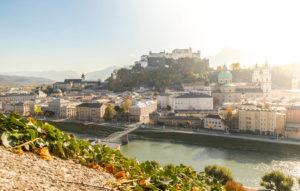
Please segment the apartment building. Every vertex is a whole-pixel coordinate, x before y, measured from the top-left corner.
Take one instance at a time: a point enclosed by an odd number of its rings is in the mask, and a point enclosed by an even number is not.
[[[130,121],[133,121],[147,123],[149,122],[149,114],[157,110],[157,102],[153,100],[143,100],[136,103],[136,104],[130,107],[129,112],[130,116],[129,117]]]
[[[105,113],[106,105],[102,103],[82,103],[76,106],[77,114],[77,118],[80,119],[94,120],[98,120],[102,119]]]
[[[28,102],[20,102],[18,103],[11,103],[5,104],[4,110],[7,112],[11,112],[18,113],[23,116],[24,115],[29,115],[31,110],[32,103]]]
[[[286,136],[290,138],[299,139],[300,139],[300,106],[291,106],[291,107],[287,109],[286,114]]]
[[[64,105],[65,106],[69,104],[69,101],[59,98],[54,100],[53,100],[48,103],[48,111],[50,111],[54,112],[57,117],[60,117],[61,109]]]
[[[24,102],[32,100],[35,100],[37,96],[37,95],[32,93],[28,94],[22,93],[24,94],[11,93],[13,94],[0,95],[0,100],[1,98],[2,102],[13,102],[17,103],[20,102]]]
[[[293,106],[287,109],[286,120],[287,123],[293,123],[300,124],[300,106]]]
[[[278,112],[274,110],[262,109],[239,109],[239,131],[244,132],[251,132],[259,134],[270,135],[284,135],[285,129],[286,114]]]
[[[225,124],[222,121],[221,117],[219,115],[215,114],[216,115],[212,114],[207,115],[204,119],[204,128],[209,129],[218,130],[222,130],[222,131],[226,130]]]
[[[176,97],[173,102],[174,110],[182,111],[183,110],[187,110],[185,111],[192,110],[213,110],[213,97],[210,96],[206,94],[196,94],[190,93],[188,94],[184,94]]]

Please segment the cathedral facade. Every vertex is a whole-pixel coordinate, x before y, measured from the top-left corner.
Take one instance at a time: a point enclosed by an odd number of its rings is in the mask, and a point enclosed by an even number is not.
[[[272,83],[271,79],[271,75],[268,64],[266,62],[262,67],[258,67],[258,65],[256,65],[253,71],[252,78],[252,82],[234,83],[232,73],[225,68],[224,70],[219,72],[218,77],[218,83],[213,87],[214,91],[213,90],[212,95],[216,101],[217,100],[219,104],[228,103],[240,103],[244,102],[248,100],[260,98],[263,99],[269,96],[271,92],[271,87]]]

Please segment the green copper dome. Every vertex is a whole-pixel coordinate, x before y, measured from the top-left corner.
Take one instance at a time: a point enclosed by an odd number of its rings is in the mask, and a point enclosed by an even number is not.
[[[61,93],[63,92],[59,89],[54,89],[52,93],[58,94],[56,93]]]
[[[219,72],[218,76],[219,80],[221,78],[231,78],[232,80],[232,76],[231,72],[227,71],[222,71],[220,72]]]

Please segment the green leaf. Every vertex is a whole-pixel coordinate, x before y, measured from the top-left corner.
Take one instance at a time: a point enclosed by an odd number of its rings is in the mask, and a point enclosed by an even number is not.
[[[16,139],[10,136],[5,132],[4,132],[1,137],[2,144],[6,147],[10,147],[14,146],[17,141]]]
[[[30,148],[29,144],[25,144],[27,145],[24,145],[24,147],[28,152]]]
[[[58,140],[57,143],[57,147],[62,156],[65,157],[65,154],[63,148],[63,142],[60,140]]]
[[[102,157],[102,155],[100,154],[96,154],[98,155],[95,155],[94,159],[96,163],[99,163],[101,161]]]
[[[32,129],[27,129],[27,131],[30,135],[32,141],[33,140],[36,138],[36,131],[35,131]]]
[[[41,108],[36,106],[33,107],[33,108],[36,114],[40,113],[41,112]]]
[[[17,126],[24,127],[25,126],[21,121],[20,123],[19,119],[16,119],[13,115],[11,118],[11,122],[17,125]]]

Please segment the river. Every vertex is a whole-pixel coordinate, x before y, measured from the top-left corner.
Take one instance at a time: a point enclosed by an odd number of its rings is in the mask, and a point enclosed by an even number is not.
[[[163,165],[170,163],[177,164],[181,163],[192,167],[198,171],[203,171],[205,166],[211,164],[218,164],[227,167],[232,173],[236,181],[240,182],[244,185],[249,187],[258,188],[262,175],[266,172],[273,170],[279,170],[294,177],[295,183],[294,190],[297,190],[296,178],[300,176],[300,160],[299,147],[294,147],[290,145],[272,144],[255,141],[256,142],[232,139],[219,138],[211,136],[186,135],[167,133],[168,134],[158,133],[143,132],[131,137],[129,144],[121,146],[121,152],[128,157],[135,158],[140,161],[155,160]],[[72,133],[78,138],[90,139],[99,138],[104,138],[113,132],[111,129],[103,127],[85,126],[66,123],[56,123],[55,125],[61,129]],[[173,141],[182,139],[180,143],[173,142]],[[191,143],[196,143],[195,145]],[[271,152],[266,152],[270,150]]]
[[[144,140],[135,140],[121,147],[121,152],[128,157],[135,157],[138,161],[155,160],[164,165],[170,163],[178,164],[182,163],[193,167],[198,171],[203,171],[205,166],[211,164],[218,164],[227,167],[232,173],[236,181],[240,182],[246,186],[257,188],[260,188],[259,183],[263,174],[268,171],[275,170],[279,170],[291,175],[295,178],[300,176],[300,160],[299,156],[291,155],[266,154],[262,152],[254,151],[249,151],[233,149],[216,148],[198,145],[191,145],[179,143],[164,142]]]

